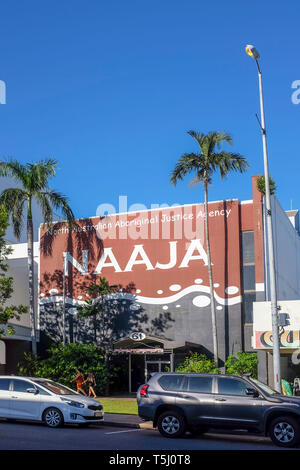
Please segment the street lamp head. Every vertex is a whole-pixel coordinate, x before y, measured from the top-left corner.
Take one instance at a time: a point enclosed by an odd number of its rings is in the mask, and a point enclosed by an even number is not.
[[[247,54],[251,57],[255,59],[256,60],[260,58],[260,56],[256,48],[252,45],[247,45],[245,49]]]

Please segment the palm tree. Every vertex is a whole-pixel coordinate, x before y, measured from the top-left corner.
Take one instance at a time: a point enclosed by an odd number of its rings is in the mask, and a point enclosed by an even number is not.
[[[223,151],[219,151],[223,142],[233,145],[233,139],[225,132],[210,132],[207,134],[196,132],[191,130],[187,133],[195,139],[201,150],[197,153],[187,153],[181,156],[172,173],[170,180],[172,184],[176,185],[178,181],[188,174],[192,173],[196,173],[196,177],[192,179],[191,184],[203,183],[204,187],[205,215],[205,226],[206,246],[208,265],[208,270],[210,289],[211,304],[212,326],[213,344],[214,362],[218,367],[218,346],[216,317],[212,270],[208,223],[208,186],[212,181],[213,174],[218,171],[222,179],[231,171],[243,173],[249,165],[245,158],[239,154]]]
[[[32,348],[32,352],[35,356],[37,352],[36,339],[36,317],[34,297],[34,272],[33,243],[34,239],[33,232],[33,221],[32,204],[35,199],[41,208],[44,222],[48,226],[52,223],[53,217],[53,208],[61,211],[63,215],[68,221],[71,226],[74,221],[74,215],[65,196],[49,188],[48,184],[48,180],[55,175],[58,162],[52,159],[42,160],[36,163],[30,163],[23,165],[14,159],[10,158],[8,162],[0,161],[0,176],[4,177],[8,176],[13,178],[23,186],[20,188],[9,188],[3,191],[0,196],[0,204],[4,205],[7,211],[11,216],[14,233],[17,239],[20,239],[21,232],[24,218],[26,217],[27,227],[28,272],[29,280],[29,306],[31,330]]]

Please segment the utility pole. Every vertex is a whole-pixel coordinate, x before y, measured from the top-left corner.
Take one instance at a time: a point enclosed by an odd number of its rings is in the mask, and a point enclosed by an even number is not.
[[[66,343],[66,337],[65,318],[65,310],[66,292],[66,285],[65,266],[65,253],[63,253],[63,275],[62,279],[63,283],[63,292],[62,319],[63,338],[63,345],[67,344]]]
[[[258,69],[259,87],[260,106],[261,116],[261,126],[263,145],[264,165],[265,187],[265,200],[266,220],[267,234],[268,254],[270,281],[270,289],[271,307],[272,321],[273,355],[274,389],[281,394],[281,375],[280,352],[279,324],[278,319],[276,280],[275,261],[274,250],[272,224],[271,204],[269,178],[268,157],[267,147],[266,132],[263,93],[262,75],[258,60],[261,57],[253,45],[246,45],[246,53],[255,60]]]

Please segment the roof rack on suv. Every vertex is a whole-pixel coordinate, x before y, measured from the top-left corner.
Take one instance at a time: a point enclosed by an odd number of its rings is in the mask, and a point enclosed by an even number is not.
[[[245,372],[247,373],[243,373],[242,376],[249,377],[253,376],[252,375],[252,372]]]

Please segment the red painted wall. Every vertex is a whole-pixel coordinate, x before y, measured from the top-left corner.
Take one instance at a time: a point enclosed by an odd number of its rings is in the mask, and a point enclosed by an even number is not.
[[[173,295],[196,284],[208,287],[208,274],[205,262],[205,253],[201,252],[202,245],[206,253],[204,230],[204,205],[190,205],[138,213],[118,214],[103,218],[81,219],[77,221],[79,229],[70,231],[65,223],[55,224],[52,234],[41,227],[40,282],[40,292],[42,297],[49,297],[51,288],[57,290],[56,295],[62,295],[62,278],[63,252],[67,252],[82,265],[82,250],[88,250],[88,274],[82,275],[69,261],[68,268],[67,291],[73,299],[85,298],[85,289],[91,281],[100,276],[105,276],[111,284],[119,284],[124,288],[131,286],[138,291],[138,295],[152,299],[150,303],[160,303],[160,299]],[[209,223],[214,282],[217,295],[222,299],[234,297],[241,294],[240,255],[240,228],[239,205],[237,200],[209,203]],[[101,257],[106,251],[106,263],[114,262],[115,266],[103,266],[101,273],[94,274]],[[160,269],[158,263],[166,265],[170,262],[170,249],[176,251],[176,264],[168,269]],[[131,257],[132,271],[125,270],[128,265]],[[120,272],[115,271],[117,261]],[[135,249],[139,254],[132,258]],[[229,286],[232,293],[225,292]],[[174,219],[168,224],[170,215]]]

